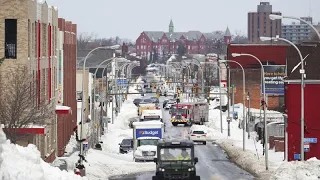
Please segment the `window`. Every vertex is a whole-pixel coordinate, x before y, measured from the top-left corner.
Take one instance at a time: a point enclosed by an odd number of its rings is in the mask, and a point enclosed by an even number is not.
[[[17,57],[17,19],[5,19],[5,58],[10,59],[16,59]]]
[[[42,23],[42,27],[41,31],[42,37],[41,42],[42,40],[41,45],[42,43],[41,50],[41,55],[43,56],[47,56],[47,25],[44,23]]]

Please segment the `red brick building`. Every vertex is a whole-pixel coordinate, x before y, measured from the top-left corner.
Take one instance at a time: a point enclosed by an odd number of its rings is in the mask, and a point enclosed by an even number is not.
[[[259,109],[260,107],[260,97],[261,91],[260,87],[261,81],[261,67],[259,63],[254,59],[250,57],[246,56],[242,56],[234,58],[231,54],[234,53],[245,53],[254,55],[261,60],[262,64],[277,65],[286,65],[286,56],[288,45],[279,45],[253,44],[229,44],[227,52],[227,59],[236,61],[240,63],[245,69],[246,81],[246,91],[251,93],[251,107]],[[235,103],[241,103],[243,102],[242,71],[238,65],[234,63],[230,63],[231,71],[231,84],[235,85],[236,89],[235,98]],[[279,110],[284,103],[284,96],[268,96],[268,109],[273,110]]]
[[[221,46],[225,46],[231,42],[231,34],[228,27],[224,34],[219,32],[207,33],[203,33],[199,31],[178,32],[174,32],[174,25],[171,19],[169,26],[169,32],[157,31],[143,31],[139,36],[136,41],[136,51],[137,55],[146,58],[148,58],[150,54],[155,51],[161,55],[169,54],[173,54],[177,53],[178,46],[182,43],[186,49],[186,53],[191,54],[206,54],[212,52],[215,47],[214,46],[218,41],[221,42]]]
[[[76,127],[77,119],[77,112],[76,89],[76,55],[77,33],[77,25],[72,23],[71,21],[65,21],[65,19],[59,18],[58,21],[58,26],[60,33],[61,43],[63,51],[60,54],[62,61],[60,58],[60,63],[63,63],[62,68],[63,73],[61,78],[63,79],[62,84],[63,88],[62,93],[64,98],[60,100],[61,105],[66,106],[71,108],[71,113],[67,114],[58,114],[57,121],[57,126],[58,131],[57,136],[57,156],[61,156],[65,153],[65,148],[70,138],[73,133],[73,129]]]

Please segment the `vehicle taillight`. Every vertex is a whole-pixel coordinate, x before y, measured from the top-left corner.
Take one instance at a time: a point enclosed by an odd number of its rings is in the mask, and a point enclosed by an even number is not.
[[[195,134],[191,134],[191,136],[197,136]]]
[[[202,134],[202,136],[206,136],[206,134]]]

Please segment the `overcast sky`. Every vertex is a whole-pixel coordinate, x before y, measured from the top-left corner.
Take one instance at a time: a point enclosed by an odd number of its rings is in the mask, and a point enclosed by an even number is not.
[[[135,41],[142,31],[168,31],[169,20],[172,18],[175,27],[175,31],[199,30],[203,32],[211,32],[215,30],[225,30],[228,25],[231,32],[240,31],[247,36],[247,13],[250,11],[257,11],[257,6],[261,0],[167,0],[47,0],[47,4],[58,7],[59,12],[59,16],[78,24],[78,32],[92,32],[96,33],[101,37],[113,37],[118,36],[122,38],[127,38]],[[302,16],[312,16],[315,23],[320,21],[320,0],[268,0],[273,6],[273,11],[281,11],[284,15],[301,17]],[[285,24],[291,21],[284,21]]]

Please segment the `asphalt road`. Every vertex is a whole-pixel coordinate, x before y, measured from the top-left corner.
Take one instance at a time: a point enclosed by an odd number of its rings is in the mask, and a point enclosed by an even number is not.
[[[250,180],[255,178],[252,175],[245,171],[240,168],[228,159],[227,155],[223,151],[221,148],[212,142],[207,142],[207,145],[197,144],[195,148],[195,154],[199,161],[196,166],[197,172],[200,176],[202,180]],[[171,125],[170,120],[170,115],[167,111],[163,110],[163,119],[166,124],[165,138],[174,139],[186,139],[189,127],[185,127],[181,126],[175,127]],[[144,173],[124,175],[108,178],[111,180],[150,180],[155,173],[156,172],[142,172]],[[166,98],[162,97],[161,96],[160,102]]]

